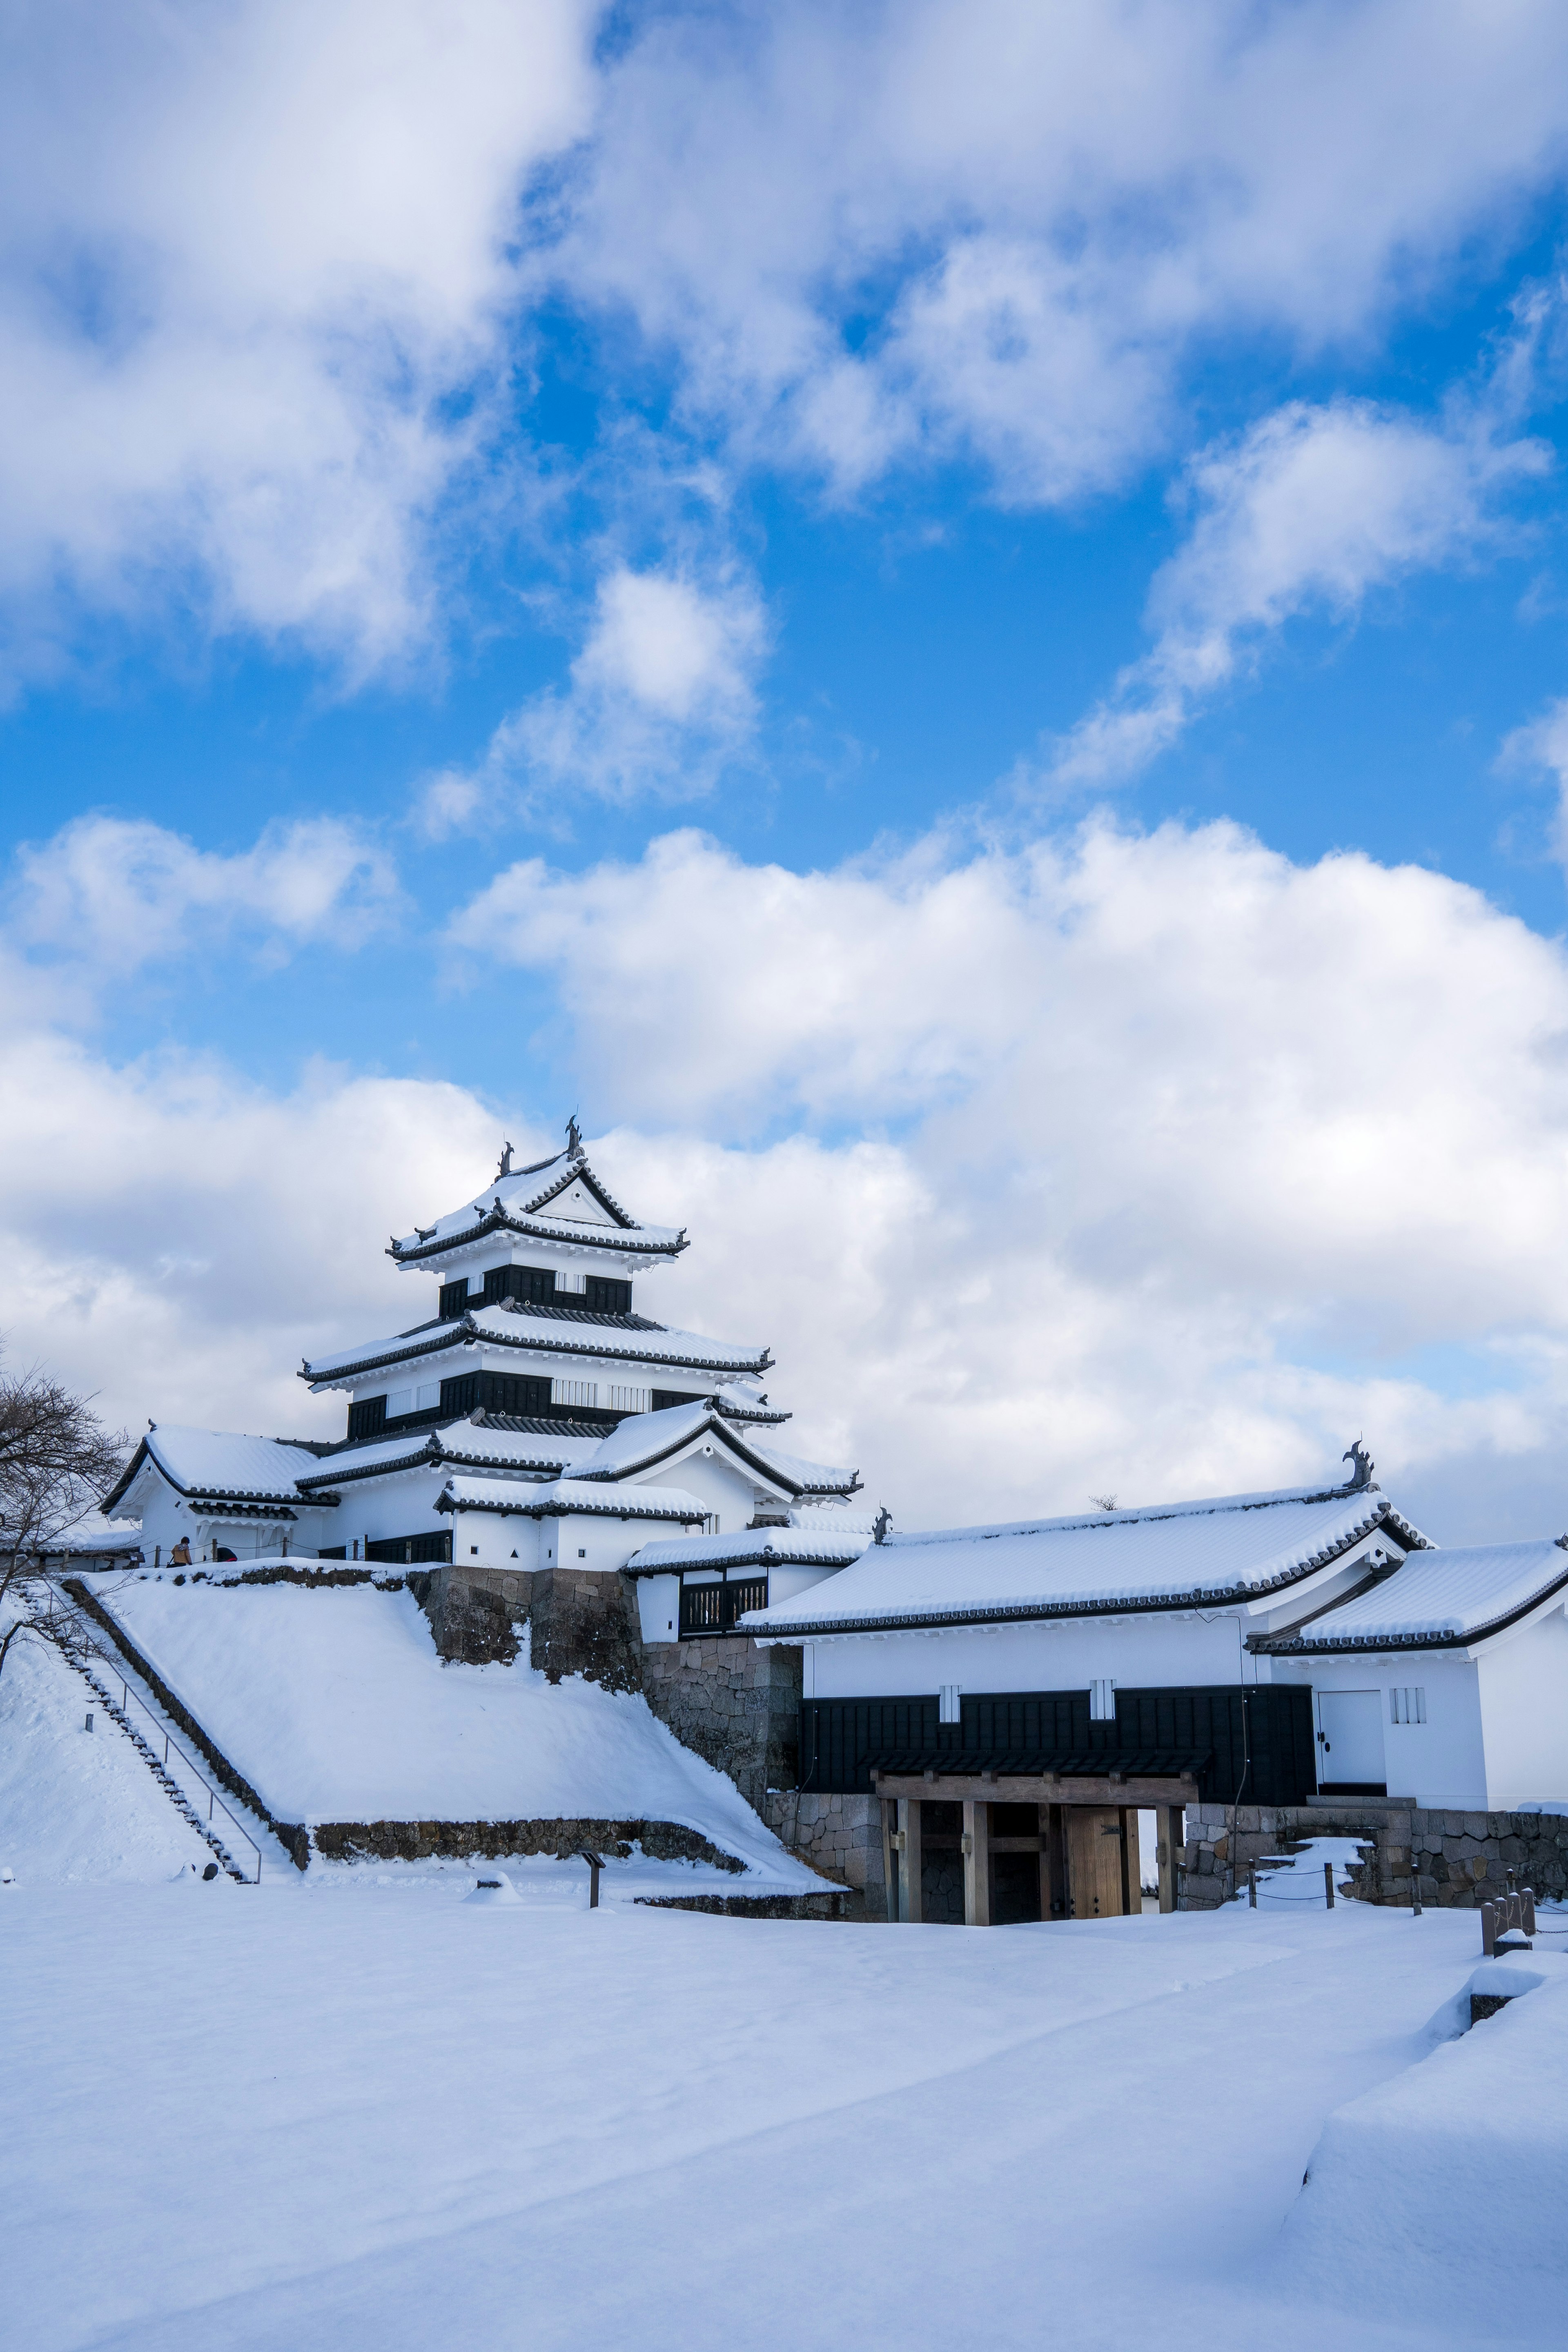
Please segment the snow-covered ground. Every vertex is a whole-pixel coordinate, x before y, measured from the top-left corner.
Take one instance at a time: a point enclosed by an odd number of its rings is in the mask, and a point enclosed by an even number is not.
[[[124,1736],[97,1704],[89,1688],[50,1645],[22,1636],[14,1641],[0,1679],[0,1866],[9,1866],[26,1883],[137,1880],[165,1883],[183,1863],[210,1861],[210,1850],[178,1814]],[[94,1730],[85,1729],[88,1712],[94,1713]]]
[[[992,1930],[743,1922],[633,1907],[624,1878],[593,1914],[580,1866],[519,1869],[520,1903],[473,1903],[463,1868],[328,1872],[234,1885],[0,1886],[8,2052],[0,2084],[6,2338],[37,2352],[113,2346],[128,2352],[435,2352],[435,2347],[670,2347],[691,2352],[832,2347],[1285,2347],[1287,2352],[1560,2339],[1565,2281],[1560,2218],[1568,2192],[1568,1958],[1539,1957],[1541,1987],[1455,2041],[1480,1941],[1476,1916],[1300,1906]]]
[[[410,1594],[363,1586],[314,1589],[287,1584],[223,1589],[145,1576],[104,1592],[106,1606],[279,1820],[301,1822],[647,1818],[697,1829],[782,1891],[811,1890],[821,1883],[779,1844],[728,1780],[676,1740],[641,1700],[572,1676],[553,1685],[527,1664],[443,1666],[426,1618]]]

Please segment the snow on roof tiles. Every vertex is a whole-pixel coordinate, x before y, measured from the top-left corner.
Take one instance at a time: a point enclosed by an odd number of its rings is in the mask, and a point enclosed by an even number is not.
[[[771,1361],[768,1349],[716,1341],[696,1333],[657,1326],[642,1329],[618,1325],[602,1334],[584,1328],[574,1318],[537,1316],[509,1305],[476,1308],[460,1318],[422,1326],[414,1330],[303,1363],[300,1376],[318,1389],[342,1385],[382,1370],[410,1369],[420,1361],[446,1355],[477,1340],[525,1353],[586,1359],[604,1363],[629,1362],[643,1368],[719,1373],[762,1373]]]
[[[159,1424],[142,1440],[142,1447],[172,1485],[184,1494],[268,1500],[298,1500],[297,1479],[321,1467],[318,1455],[303,1445],[267,1437],[210,1431],[183,1425]]]
[[[748,1630],[773,1637],[1084,1613],[1236,1601],[1297,1580],[1346,1550],[1384,1521],[1402,1544],[1426,1541],[1394,1511],[1380,1489],[1365,1486],[1208,1498],[1139,1510],[889,1537],[831,1581],[747,1620]]]
[[[569,1433],[525,1433],[478,1424],[467,1418],[437,1429],[419,1429],[341,1450],[300,1481],[301,1491],[372,1475],[388,1475],[403,1467],[447,1464],[510,1471],[559,1472],[575,1467],[596,1451],[599,1437]]]
[[[502,1478],[452,1476],[435,1506],[439,1510],[479,1509],[538,1518],[578,1515],[659,1521],[701,1522],[710,1507],[693,1494],[665,1486],[606,1485],[569,1478],[526,1486]]]
[[[1325,1654],[1339,1649],[1369,1649],[1380,1646],[1460,1646],[1501,1630],[1568,1584],[1568,1551],[1559,1540],[1542,1538],[1526,1542],[1449,1549],[1432,1548],[1415,1553],[1388,1578],[1309,1622],[1297,1635],[1255,1636],[1251,1647],[1272,1654]]]
[[[593,1478],[622,1478],[667,1457],[708,1430],[744,1461],[753,1463],[768,1479],[797,1493],[837,1494],[852,1492],[859,1482],[854,1470],[813,1463],[778,1452],[749,1425],[739,1431],[706,1400],[693,1405],[628,1417],[606,1436],[592,1458],[579,1465],[581,1475]]]
[[[481,1185],[471,1201],[405,1236],[394,1238],[390,1255],[406,1264],[427,1261],[461,1244],[479,1238],[488,1230],[523,1231],[574,1244],[607,1247],[621,1253],[674,1255],[686,1246],[684,1230],[639,1224],[615,1199],[582,1154],[562,1153],[550,1160]],[[573,1215],[549,1215],[550,1202],[579,1183],[604,1209],[605,1223]]]
[[[872,1543],[871,1527],[847,1524],[830,1532],[803,1529],[797,1527],[763,1527],[729,1535],[703,1536],[656,1540],[642,1547],[627,1563],[627,1572],[635,1576],[664,1574],[691,1568],[721,1568],[743,1565],[847,1567]]]

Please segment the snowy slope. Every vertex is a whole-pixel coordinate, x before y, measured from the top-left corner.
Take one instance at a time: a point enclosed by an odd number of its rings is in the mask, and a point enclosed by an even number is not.
[[[644,1818],[682,1823],[802,1889],[818,1883],[778,1844],[728,1780],[677,1742],[641,1700],[572,1677],[553,1685],[527,1664],[442,1665],[424,1614],[407,1591],[286,1585],[223,1589],[149,1578],[126,1584],[111,1599],[112,1614],[279,1820],[307,1822]]]
[[[88,1686],[49,1646],[21,1636],[12,1645],[0,1683],[0,1867],[10,1866],[23,1885],[97,1880],[166,1881],[181,1864],[193,1861],[205,1867],[211,1851],[180,1817],[123,1733],[96,1706]],[[95,1713],[95,1731],[84,1729],[88,1709]]]

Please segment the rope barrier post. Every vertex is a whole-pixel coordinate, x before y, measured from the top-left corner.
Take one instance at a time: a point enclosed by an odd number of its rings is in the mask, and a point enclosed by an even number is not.
[[[1491,1958],[1495,1953],[1497,1925],[1496,1907],[1489,1902],[1485,1902],[1481,1906],[1481,1925],[1483,1958]]]
[[[1422,1916],[1422,1907],[1419,1886],[1419,1877],[1415,1855],[1412,1853],[1412,1904],[1413,1916],[1418,1917]]]
[[[1256,1867],[1249,1864],[1247,1873],[1248,1884],[1248,1903],[1249,1908],[1256,1910],[1258,1906],[1258,1895]]]
[[[1331,1910],[1335,1906],[1335,1893],[1333,1882],[1333,1870],[1331,1863],[1325,1862],[1323,1866],[1326,1903],[1326,1907]]]
[[[1533,1938],[1536,1930],[1534,1890],[1527,1886],[1523,1891],[1522,1898],[1523,1927],[1526,1935]]]

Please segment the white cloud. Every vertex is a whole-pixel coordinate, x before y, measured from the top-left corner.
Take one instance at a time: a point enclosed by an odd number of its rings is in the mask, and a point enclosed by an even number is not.
[[[1501,745],[1497,764],[1502,770],[1534,770],[1552,776],[1559,794],[1555,830],[1555,846],[1558,858],[1568,866],[1568,697],[1553,700],[1532,720],[1511,731]]]
[[[248,850],[232,854],[200,850],[182,836],[150,822],[94,815],[75,820],[46,844],[21,849],[11,897],[16,941],[121,977],[155,959],[167,965],[185,952],[237,931],[258,936],[270,954],[311,940],[353,949],[394,919],[401,897],[391,859],[361,827],[337,819],[315,818],[269,825]]]
[[[552,982],[588,1109],[612,1106],[623,1123],[592,1139],[595,1160],[637,1213],[690,1225],[693,1248],[640,1297],[669,1319],[772,1345],[797,1449],[857,1463],[905,1523],[1079,1507],[1102,1488],[1140,1498],[1323,1475],[1363,1427],[1389,1486],[1441,1537],[1559,1529],[1567,1519],[1568,954],[1447,878],[1344,855],[1299,868],[1230,826],[1135,835],[1098,824],[1073,841],[955,859],[950,844],[809,877],[748,866],[692,834],[673,835],[637,866],[563,877],[526,866],[501,878],[461,928],[472,945]],[[308,1400],[292,1374],[300,1356],[414,1322],[424,1286],[393,1275],[383,1237],[453,1203],[491,1167],[501,1139],[544,1150],[563,1105],[490,1108],[458,1086],[362,1079],[321,1068],[279,1095],[204,1061],[163,1055],[116,1068],[51,1023],[36,975],[0,1006],[0,1221],[10,1347],[101,1390],[112,1413],[321,1433],[341,1426],[341,1402]]]
[[[1498,499],[1508,488],[1545,470],[1550,456],[1536,440],[1496,438],[1489,419],[1457,416],[1432,425],[1369,401],[1342,399],[1320,407],[1294,402],[1255,425],[1239,441],[1202,455],[1190,467],[1183,491],[1196,518],[1186,541],[1154,579],[1148,605],[1158,640],[1149,655],[1122,672],[1111,695],[1053,748],[1048,772],[1057,784],[1119,782],[1170,747],[1204,699],[1231,680],[1266,635],[1300,614],[1316,610],[1341,620],[1354,616],[1369,593],[1415,572],[1468,557],[1498,533]]]
[[[757,709],[752,681],[768,637],[763,606],[748,585],[733,578],[705,586],[678,572],[620,564],[601,578],[584,644],[572,665],[568,690],[545,689],[500,724],[476,770],[443,772],[423,787],[419,819],[435,837],[520,803],[544,822],[560,813],[563,796],[585,792],[608,800],[698,797],[710,787],[724,762],[743,754],[752,732]]]
[[[758,1135],[802,1118],[887,1141],[679,1149],[742,1197],[704,1311],[788,1316],[781,1385],[829,1409],[829,1424],[922,1507],[970,1515],[1078,1501],[1101,1484],[1128,1494],[1311,1475],[1331,1437],[1365,1419],[1384,1460],[1440,1491],[1443,1456],[1514,1461],[1533,1510],[1565,1510],[1551,1453],[1562,1428],[1568,1276],[1555,1272],[1568,1192],[1568,962],[1561,950],[1445,877],[1343,855],[1299,869],[1230,826],[1128,835],[1097,824],[1074,844],[952,862],[939,843],[914,858],[805,876],[752,866],[694,833],[667,837],[637,864],[561,877],[532,860],[499,877],[455,928],[465,947],[550,978],[602,1098],[657,1133],[672,1124]]]
[[[958,454],[979,459],[1005,499],[1060,501],[1120,480],[1178,431],[1184,371],[1235,337],[1268,337],[1304,355],[1371,338],[1474,237],[1492,249],[1523,226],[1531,195],[1561,176],[1568,124],[1568,24],[1548,0],[1434,13],[1419,0],[1240,10],[1225,0],[1132,0],[1120,7],[1008,0],[910,0],[910,5],[832,14],[797,4],[735,18],[661,11],[606,72],[597,128],[557,260],[559,279],[577,300],[637,322],[651,349],[675,355],[689,415],[728,434],[738,450],[800,460],[850,491],[901,459]]]
[[[395,655],[423,628],[431,582],[426,524],[476,443],[469,396],[484,399],[503,347],[513,280],[506,251],[525,173],[584,129],[590,100],[587,0],[320,0],[99,9],[69,0],[15,25],[0,107],[0,603],[10,613],[16,666],[47,660],[80,602],[136,614],[193,591],[216,626],[295,635],[363,667]]]

